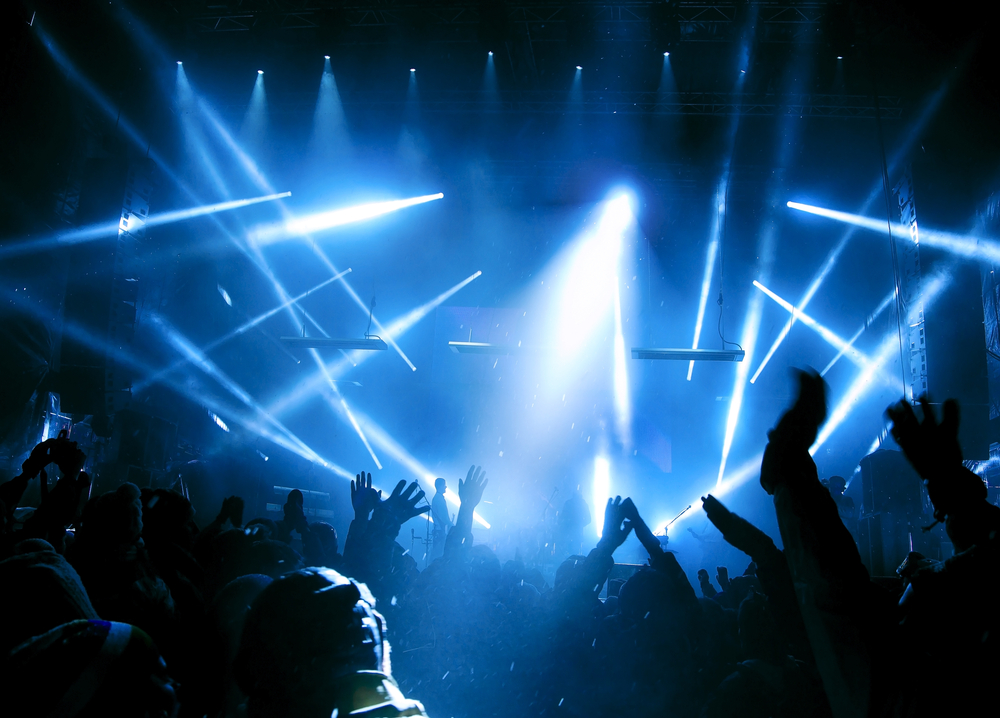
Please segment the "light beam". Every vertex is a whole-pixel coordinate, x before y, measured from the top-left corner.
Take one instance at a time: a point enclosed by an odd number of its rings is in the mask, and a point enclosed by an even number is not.
[[[860,401],[870,390],[874,384],[873,380],[894,357],[898,356],[899,348],[899,338],[897,332],[893,330],[885,335],[870,363],[856,378],[827,419],[810,451],[813,455],[850,414]],[[952,275],[952,267],[948,267],[924,281],[921,296],[924,313],[950,283]],[[912,308],[905,320],[909,323],[917,320]]]
[[[862,368],[868,367],[870,361],[863,353],[849,345],[849,343],[807,314],[801,311],[756,280],[754,280],[753,285],[772,299],[801,322],[815,331],[828,343],[843,354],[846,353],[855,364]]]
[[[411,310],[406,314],[390,323],[381,335],[383,339],[400,337],[420,320],[453,295],[481,275],[482,271],[478,271],[431,300]],[[322,373],[319,372],[303,380],[295,387],[268,407],[269,412],[276,416],[281,416],[298,407],[305,401],[312,397],[325,380]],[[370,352],[356,351],[329,365],[330,375],[336,380],[346,372],[372,356]]]
[[[924,245],[939,248],[961,258],[979,261],[988,261],[995,264],[1000,263],[1000,242],[988,238],[942,231],[920,227],[918,242]],[[786,205],[792,209],[850,224],[856,227],[887,235],[889,230],[886,221],[790,201]],[[891,226],[893,235],[905,241],[910,241],[910,227],[894,221]]]
[[[617,431],[621,442],[625,448],[631,448],[631,438],[630,429],[631,421],[627,371],[627,360],[622,323],[619,277],[615,276],[614,305],[615,325],[614,348],[614,376],[613,380]]]
[[[697,314],[692,348],[697,349],[699,343],[711,285],[719,242],[722,214],[725,210],[723,202],[725,195],[725,183],[727,179],[725,174],[716,193],[716,204],[718,208],[711,230]],[[691,381],[695,362],[691,361],[688,368],[687,381]]]
[[[927,100],[917,120],[910,129],[900,147],[889,164],[888,170],[891,174],[900,162],[908,155],[911,148],[938,107],[949,89],[951,81],[949,76]],[[805,293],[797,306],[798,310],[805,310],[812,298],[835,266],[854,233],[854,228],[847,230],[828,254],[820,268],[810,283]],[[795,322],[795,317],[791,316],[783,327],[751,379],[753,384],[787,336]],[[882,178],[878,177],[860,211],[865,213],[884,192]]]
[[[259,226],[251,230],[248,235],[251,240],[260,245],[266,245],[274,242],[329,230],[333,228],[370,219],[408,207],[429,202],[443,198],[442,192],[406,199],[368,203],[324,212],[316,213],[297,218],[290,218],[281,223]]]
[[[865,322],[855,333],[847,343],[847,348],[853,347],[854,344],[869,327],[879,315],[893,303],[896,295],[894,288],[886,296],[871,315],[866,318]],[[844,354],[846,349],[841,349],[837,354],[819,374],[824,377]]]
[[[23,238],[19,240],[9,240],[0,249],[0,259],[47,251],[55,247],[68,246],[116,235],[122,227],[120,222],[110,222],[89,225],[75,230],[37,239]],[[264,196],[205,205],[150,215],[144,220],[146,228],[187,220],[207,215],[231,210],[290,196],[292,192],[284,192]]]
[[[230,332],[214,340],[200,349],[202,354],[206,354],[263,322],[277,313],[297,303],[314,292],[332,283],[353,270],[349,268],[343,272],[330,278],[310,289],[249,320]],[[137,393],[152,384],[158,382],[160,378],[189,363],[190,359],[186,356],[144,380],[134,387],[133,391]]]

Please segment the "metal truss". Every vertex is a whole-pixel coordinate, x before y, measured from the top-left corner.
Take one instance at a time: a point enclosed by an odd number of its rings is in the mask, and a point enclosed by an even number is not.
[[[479,42],[479,26],[498,21],[527,30],[533,42],[566,42],[572,32],[570,26],[586,27],[592,41],[651,41],[657,26],[674,23],[680,42],[725,42],[733,40],[746,13],[756,13],[758,40],[774,42],[810,41],[817,37],[830,3],[813,0],[798,2],[793,0],[706,2],[702,0],[682,0],[669,3],[641,0],[626,2],[497,2],[494,16],[484,17],[482,2],[435,0],[429,2],[385,0],[335,2],[331,0],[246,0],[226,6],[209,6],[212,12],[204,12],[204,6],[178,8],[197,32],[244,32],[256,29],[296,30],[325,28],[352,29],[342,41],[347,44],[389,42],[394,36],[387,30],[399,27],[415,28],[431,42]]]

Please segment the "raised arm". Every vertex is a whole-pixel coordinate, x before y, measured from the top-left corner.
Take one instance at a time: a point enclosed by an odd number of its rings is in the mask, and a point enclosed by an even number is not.
[[[695,591],[673,553],[664,550],[659,541],[645,523],[630,497],[623,504],[623,509],[639,539],[649,555],[651,567],[664,575],[670,580],[672,588],[670,599],[693,618],[700,610]]]
[[[485,489],[488,483],[485,472],[482,467],[470,466],[465,481],[459,481],[460,508],[457,516],[455,525],[447,536],[445,544],[445,556],[451,558],[471,548],[473,539],[472,534],[472,527],[475,509],[481,501]]]
[[[776,546],[769,536],[746,520],[729,510],[711,495],[702,498],[704,511],[709,519],[719,530],[729,544],[747,554],[756,565],[756,575],[769,602],[771,610],[793,653],[799,659],[812,661],[812,653],[796,598],[794,585],[785,556]]]

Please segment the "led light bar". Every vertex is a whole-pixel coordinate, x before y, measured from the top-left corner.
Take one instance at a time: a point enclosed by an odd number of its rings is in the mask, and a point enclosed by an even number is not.
[[[489,343],[473,342],[449,341],[449,346],[453,352],[463,354],[500,355],[508,355],[520,352],[520,347],[509,345],[493,344]]]
[[[712,361],[742,362],[745,356],[745,350],[717,350],[682,348],[631,348],[632,359],[650,360]]]
[[[357,350],[387,350],[387,344],[379,337],[363,338],[340,338],[318,337],[281,337],[281,341],[291,348],[333,348],[346,350],[350,349]]]

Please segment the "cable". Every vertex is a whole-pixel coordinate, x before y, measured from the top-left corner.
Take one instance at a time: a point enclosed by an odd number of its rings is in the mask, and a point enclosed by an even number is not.
[[[376,304],[375,296],[373,295],[370,305],[369,323],[365,333],[365,337],[366,339],[374,337],[381,338],[376,335],[372,335],[370,332],[373,316],[373,311]]]

